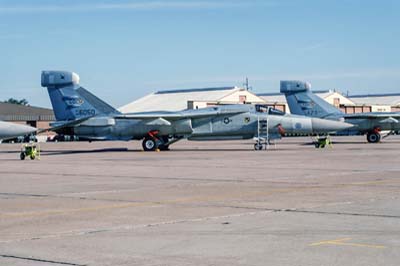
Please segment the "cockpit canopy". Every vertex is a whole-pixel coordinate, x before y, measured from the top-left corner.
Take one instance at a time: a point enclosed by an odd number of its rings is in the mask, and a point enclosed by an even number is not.
[[[267,105],[266,105],[259,104],[255,105],[256,112],[261,113],[267,113],[273,115],[285,115],[285,113],[279,110]]]

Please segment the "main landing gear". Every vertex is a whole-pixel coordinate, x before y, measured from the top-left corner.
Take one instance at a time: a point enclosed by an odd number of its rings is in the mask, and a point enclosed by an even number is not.
[[[157,148],[157,144],[156,140],[150,137],[145,137],[142,143],[143,150],[146,151],[155,151]]]
[[[376,143],[380,142],[381,138],[381,134],[380,133],[381,129],[377,127],[378,128],[376,128],[372,131],[367,133],[367,141],[370,143]]]
[[[376,143],[380,142],[381,138],[381,134],[378,132],[370,132],[368,133],[367,134],[367,141],[370,143]]]
[[[158,136],[159,131],[150,131],[147,136],[143,139],[142,146],[144,151],[168,151],[169,149],[169,145],[176,142],[182,138],[177,137],[173,138],[169,138],[168,136]]]

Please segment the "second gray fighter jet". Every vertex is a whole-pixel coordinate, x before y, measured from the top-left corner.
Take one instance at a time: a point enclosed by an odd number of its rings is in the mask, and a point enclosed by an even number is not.
[[[391,133],[400,130],[400,112],[370,112],[364,113],[346,114],[311,92],[311,86],[308,82],[296,81],[281,81],[281,92],[285,94],[291,113],[299,115],[303,115],[311,117],[329,119],[339,121],[344,121],[355,125],[351,128],[349,130],[338,132],[341,135],[348,135],[365,134],[368,142],[371,143],[379,143],[382,137],[380,131],[388,131]]]

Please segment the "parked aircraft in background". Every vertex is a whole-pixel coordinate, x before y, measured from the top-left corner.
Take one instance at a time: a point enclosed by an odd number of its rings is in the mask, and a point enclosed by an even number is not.
[[[318,118],[328,119],[338,121],[344,121],[353,124],[354,127],[342,132],[338,132],[338,134],[352,135],[357,134],[366,134],[367,141],[371,143],[377,143],[382,139],[381,131],[389,131],[389,135],[396,131],[400,130],[400,125],[399,121],[400,117],[400,113],[396,112],[376,112],[349,114],[344,113],[316,95],[311,92],[311,86],[309,83],[300,81],[281,81],[280,86],[280,91],[285,94],[290,111],[293,114],[301,115]]]
[[[4,140],[11,139],[16,137],[23,136],[36,132],[37,130],[36,128],[25,125],[17,124],[8,122],[0,121],[0,140]]]
[[[344,122],[327,120],[294,115],[289,115],[260,106],[246,105],[231,105],[211,107],[202,109],[173,112],[154,112],[123,114],[118,111],[83,88],[79,84],[79,76],[75,73],[63,71],[42,71],[41,81],[42,87],[47,87],[57,122],[51,125],[58,134],[77,135],[80,139],[95,140],[141,140],[144,151],[167,150],[172,143],[184,138],[191,140],[220,140],[249,139],[257,137],[257,142],[254,147],[258,150],[263,148],[263,141],[278,138],[285,134],[324,134],[346,129],[353,126]]]

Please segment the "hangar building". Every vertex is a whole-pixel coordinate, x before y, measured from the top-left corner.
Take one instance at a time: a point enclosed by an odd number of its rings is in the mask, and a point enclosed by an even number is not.
[[[394,93],[390,94],[380,94],[370,95],[372,94],[364,95],[353,95],[349,96],[349,99],[358,105],[368,106],[370,107],[372,112],[400,112],[400,93]]]
[[[49,123],[55,120],[55,117],[52,109],[29,106],[15,104],[0,102],[0,120],[10,122],[29,125],[33,127],[40,128],[49,128]]]
[[[220,88],[210,88],[192,89],[170,90],[159,91],[150,94],[119,108],[120,111],[124,113],[136,112],[159,111],[177,111],[187,109],[194,109],[223,104],[234,104],[247,103],[254,104],[258,103],[262,104],[266,104],[284,112],[290,113],[284,94],[278,93],[254,93],[243,88],[237,87],[222,87]],[[377,111],[381,112],[400,111],[400,94],[378,94],[345,96],[334,90],[321,90],[313,92],[324,100],[340,109],[345,113],[373,112]]]
[[[245,89],[237,87],[223,87],[219,88],[208,88],[194,89],[172,90],[157,91],[157,92],[150,94],[119,108],[119,111],[125,113],[136,112],[159,111],[159,110],[166,111],[178,111],[186,109],[197,109],[220,104],[254,103],[264,103],[264,100],[256,95]]]

